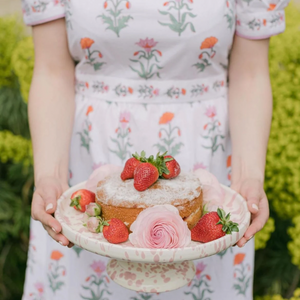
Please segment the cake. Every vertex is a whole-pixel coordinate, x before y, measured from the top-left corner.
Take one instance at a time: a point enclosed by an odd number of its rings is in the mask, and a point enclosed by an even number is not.
[[[170,180],[164,179],[159,180],[149,188],[141,193],[134,188],[133,179],[122,181],[119,173],[115,173],[98,182],[96,192],[96,201],[102,208],[102,217],[106,220],[113,218],[117,218],[124,222],[128,229],[135,220],[141,211],[149,207],[156,205],[171,204],[177,208],[181,217],[187,222],[189,228],[191,229],[196,225],[202,214],[202,208],[203,196],[201,184],[197,176],[192,173],[184,173],[175,178]]]

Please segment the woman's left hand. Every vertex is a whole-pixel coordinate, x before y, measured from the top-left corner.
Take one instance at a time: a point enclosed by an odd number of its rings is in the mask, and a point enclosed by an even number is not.
[[[242,247],[259,231],[263,228],[269,217],[269,207],[268,200],[264,191],[263,184],[260,180],[256,179],[246,179],[237,184],[232,184],[231,188],[235,190],[245,198],[247,202],[248,208],[251,214],[251,222],[249,227],[246,231],[243,237],[237,242],[236,246]]]

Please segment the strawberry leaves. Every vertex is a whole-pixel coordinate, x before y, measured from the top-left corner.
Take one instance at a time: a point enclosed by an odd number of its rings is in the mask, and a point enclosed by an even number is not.
[[[230,234],[233,232],[239,232],[238,224],[231,221],[230,220],[230,213],[229,213],[226,215],[225,211],[222,209],[218,208],[217,211],[218,215],[220,219],[218,223],[215,225],[221,224],[222,226],[222,231],[226,233],[226,234]]]

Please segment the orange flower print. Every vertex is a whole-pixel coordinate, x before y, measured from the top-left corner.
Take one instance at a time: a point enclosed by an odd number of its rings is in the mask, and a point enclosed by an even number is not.
[[[92,45],[93,43],[94,45],[94,40],[93,40],[89,38],[83,38],[80,40],[81,48],[84,49],[89,49]]]
[[[273,3],[269,4],[268,11],[271,11],[275,9],[276,8],[276,4],[271,4]]]
[[[89,88],[89,83],[87,81],[85,84],[86,88]]]
[[[213,48],[218,41],[219,40],[215,37],[208,37],[210,38],[206,38],[202,43],[200,48],[201,50],[204,49],[209,49]]]
[[[211,60],[216,54],[216,52],[213,47],[215,46],[218,41],[219,40],[215,37],[207,37],[201,44],[200,49],[203,50],[198,57],[200,60],[201,61],[193,65],[194,66],[198,69],[198,72],[203,72],[206,68],[207,67],[211,65],[210,59]]]
[[[185,95],[186,94],[186,90],[184,89],[182,89],[182,94]]]
[[[161,117],[159,121],[159,124],[167,124],[172,121],[172,120],[174,117],[174,113],[169,112],[165,112]]]
[[[90,105],[87,109],[86,116],[90,115],[88,114],[92,112],[93,112],[93,107],[91,106]]]
[[[174,113],[170,112],[167,112],[163,113],[159,120],[159,125],[163,125],[160,128],[158,135],[159,135],[160,141],[157,143],[153,145],[158,148],[158,151],[163,153],[167,151],[169,155],[175,156],[176,155],[180,153],[180,149],[184,144],[180,141],[176,143],[177,138],[178,139],[180,140],[181,132],[179,127],[177,126],[172,126],[171,121],[172,121],[174,117]]]
[[[227,158],[227,168],[231,167],[231,156],[230,154]]]
[[[209,280],[211,280],[211,276],[210,275],[206,275],[206,278]]]
[[[170,3],[168,2],[166,2],[162,5],[165,6],[166,6]]]
[[[127,1],[126,4],[126,8],[129,9],[130,9],[131,5],[129,1]]]
[[[108,5],[107,1],[105,1],[104,4],[104,9],[106,9]]]
[[[128,91],[131,95],[133,93],[133,89],[130,87],[128,87]]]
[[[263,25],[266,26],[267,22],[267,20],[265,19],[263,19]]]
[[[235,255],[234,260],[234,265],[238,265],[242,263],[243,262],[245,257],[245,253],[239,253]]]
[[[54,250],[53,252],[52,250],[51,257],[49,257],[53,260],[58,261],[64,256],[60,251],[56,250]]]

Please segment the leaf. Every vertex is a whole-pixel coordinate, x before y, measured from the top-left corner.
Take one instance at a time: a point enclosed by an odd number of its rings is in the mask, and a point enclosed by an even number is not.
[[[197,63],[192,66],[194,66],[200,71],[198,72],[203,72],[205,68],[205,65],[202,63]]]
[[[121,29],[127,27],[127,24],[126,24],[130,19],[134,19],[130,16],[123,16],[119,18],[118,21],[118,31],[119,33]]]
[[[103,64],[105,64],[105,62],[98,62],[94,64],[93,65],[95,71],[100,70]]]
[[[181,142],[175,145],[171,148],[171,154],[169,155],[175,156],[181,152],[179,151],[181,147],[181,146],[185,145]]]
[[[166,15],[171,14],[169,12],[161,11],[159,9],[159,13],[163,14],[161,15]]]
[[[153,145],[157,147],[159,152],[163,152],[167,151],[166,147],[162,145],[158,144]]]

